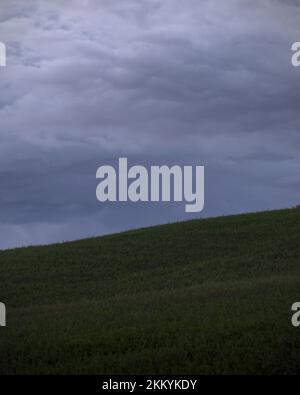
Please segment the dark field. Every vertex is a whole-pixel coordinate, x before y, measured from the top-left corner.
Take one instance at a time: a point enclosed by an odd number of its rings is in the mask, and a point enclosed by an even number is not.
[[[277,374],[300,373],[300,329],[291,326],[291,305],[300,300],[300,209],[295,209],[180,223],[65,244],[0,252],[0,300],[7,305],[7,328],[0,328],[0,373],[93,374],[109,373],[150,374]]]

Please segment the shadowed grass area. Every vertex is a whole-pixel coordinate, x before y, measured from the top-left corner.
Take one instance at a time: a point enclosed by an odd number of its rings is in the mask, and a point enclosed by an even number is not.
[[[0,373],[22,373],[99,374],[104,373],[159,374],[263,374],[295,374],[300,372],[300,329],[291,326],[291,305],[300,299],[300,209],[294,209],[194,221],[162,226],[58,245],[20,249],[0,252],[0,300],[6,303],[8,314],[8,326],[0,329]]]

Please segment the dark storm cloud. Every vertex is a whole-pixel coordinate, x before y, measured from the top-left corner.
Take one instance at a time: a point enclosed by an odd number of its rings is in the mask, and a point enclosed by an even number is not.
[[[0,207],[1,247],[69,239],[184,218],[182,207],[171,205],[99,205],[95,198],[95,171],[100,164],[115,163],[120,155],[128,156],[132,163],[157,164],[204,164],[207,168],[207,187],[205,216],[287,206],[298,203],[300,190],[299,161],[300,138],[299,127],[300,71],[291,66],[291,43],[299,40],[299,1],[258,1],[238,0],[222,1],[136,0],[88,1],[2,0],[0,14],[0,41],[7,43],[9,67],[0,69],[0,180],[1,184]]]

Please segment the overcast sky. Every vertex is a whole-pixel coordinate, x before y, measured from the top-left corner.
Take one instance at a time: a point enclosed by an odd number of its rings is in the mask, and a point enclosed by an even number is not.
[[[7,68],[0,68],[0,248],[69,240],[118,231],[131,228],[192,218],[181,204],[102,204],[96,201],[96,170],[101,164],[116,164],[120,156],[128,156],[130,164],[189,164],[206,165],[206,200],[202,217],[294,206],[300,203],[300,70],[291,66],[291,44],[300,40],[300,1],[296,0],[80,0],[0,0],[0,40],[7,45]]]

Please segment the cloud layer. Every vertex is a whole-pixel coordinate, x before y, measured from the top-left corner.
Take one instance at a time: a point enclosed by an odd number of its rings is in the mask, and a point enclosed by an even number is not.
[[[0,40],[7,44],[8,67],[0,69],[0,229],[1,233],[0,248],[71,239],[186,218],[182,207],[173,205],[99,205],[95,197],[96,182],[95,173],[100,164],[116,163],[118,157],[125,154],[133,164],[205,164],[207,171],[207,184],[205,216],[290,206],[299,203],[300,181],[299,165],[300,135],[299,103],[300,99],[300,70],[291,66],[291,44],[299,39],[300,1],[216,0],[167,0],[163,2],[156,0],[65,1],[27,0],[2,0],[0,14]]]

